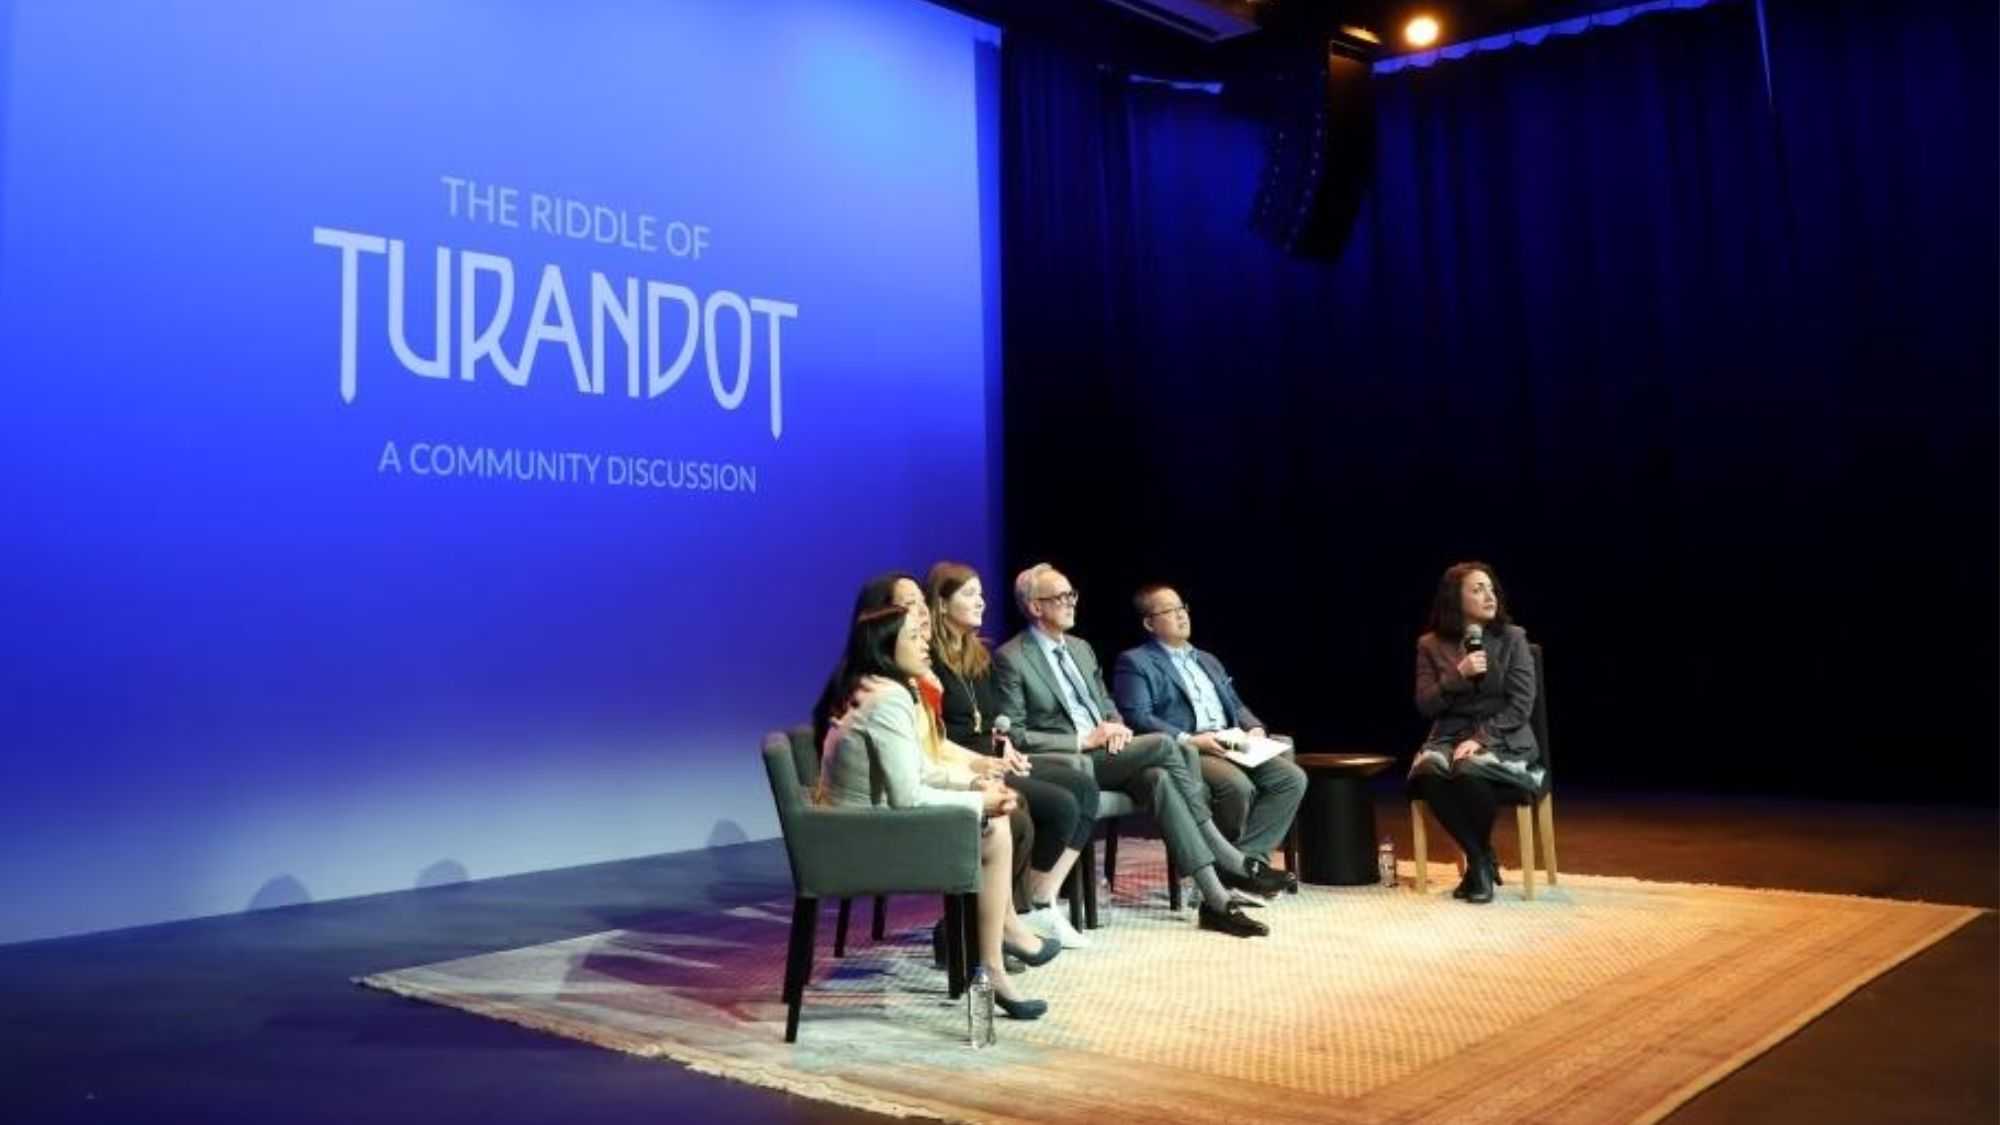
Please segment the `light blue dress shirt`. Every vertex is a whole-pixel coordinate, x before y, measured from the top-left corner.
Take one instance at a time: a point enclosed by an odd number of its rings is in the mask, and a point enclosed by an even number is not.
[[[1193,703],[1195,727],[1191,734],[1223,730],[1227,727],[1227,716],[1218,692],[1210,678],[1195,656],[1196,650],[1190,645],[1182,645],[1177,648],[1160,644]]]

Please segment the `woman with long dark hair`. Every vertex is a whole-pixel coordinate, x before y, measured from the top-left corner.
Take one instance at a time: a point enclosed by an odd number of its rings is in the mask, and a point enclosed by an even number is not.
[[[1490,902],[1499,873],[1490,838],[1496,810],[1495,785],[1534,790],[1540,783],[1539,751],[1530,722],[1537,687],[1535,669],[1526,632],[1510,620],[1491,566],[1469,560],[1447,568],[1436,589],[1426,631],[1417,642],[1415,689],[1416,708],[1433,724],[1409,771],[1411,783],[1467,857],[1466,873],[1453,896],[1474,903]]]
[[[871,610],[893,605],[913,610],[928,629],[928,612],[920,582],[915,576],[904,572],[891,571],[880,574],[866,581],[857,593],[849,617],[850,623]],[[844,695],[838,666],[825,684],[812,712],[814,744],[822,746],[831,723],[854,702],[850,689]]]
[[[931,629],[930,613],[922,586],[913,574],[892,571],[877,575],[862,586],[854,601],[853,618],[886,606],[899,606],[911,612],[928,636]],[[1027,870],[1035,845],[1035,825],[1026,806],[1017,804],[1010,812],[1008,823],[1014,859],[1013,877],[1023,903],[1028,902]],[[842,713],[859,702],[852,687],[843,685],[839,667],[829,678],[813,710],[815,745],[824,747],[829,727]],[[979,754],[947,738],[939,750],[939,762],[967,769],[977,776],[1000,777],[1026,763],[1018,754],[1003,762]],[[1054,958],[1064,946],[1058,941],[1036,940],[1040,929],[1033,930],[1012,922],[1006,952],[1025,966],[1038,966]],[[931,714],[942,719],[942,684],[934,669],[926,671],[915,683],[920,700]],[[933,930],[934,948],[940,963],[943,957],[943,923]]]
[[[989,821],[1007,816],[1017,804],[1014,794],[996,777],[982,777],[949,759],[939,723],[920,699],[918,683],[930,673],[928,619],[902,606],[892,604],[863,612],[852,624],[836,677],[840,698],[856,702],[833,721],[822,747],[822,770],[816,800],[831,805],[887,805],[894,808],[954,804],[979,812],[981,884],[978,894],[979,953],[994,988],[997,1004],[1013,1019],[1036,1019],[1046,1011],[1047,1002],[1024,997],[1007,971],[1003,949],[1010,923],[1020,926],[1012,910],[1012,837],[1004,827],[995,831]]]

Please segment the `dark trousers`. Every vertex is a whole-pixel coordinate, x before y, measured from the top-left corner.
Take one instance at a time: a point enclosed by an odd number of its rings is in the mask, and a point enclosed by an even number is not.
[[[1483,778],[1461,774],[1448,777],[1426,772],[1413,777],[1412,783],[1418,794],[1429,806],[1436,818],[1470,859],[1491,855],[1491,834],[1497,807],[1493,785]]]
[[[1012,889],[1016,912],[1030,908],[1027,882],[1030,853],[1038,845],[1036,827],[1023,801],[1009,814],[1008,828],[1012,837]]]
[[[1191,875],[1215,863],[1215,855],[1200,830],[1211,818],[1208,797],[1193,750],[1180,748],[1159,734],[1151,733],[1135,737],[1116,755],[1103,748],[1088,751],[1100,787],[1123,789],[1151,811],[1160,826],[1162,838],[1178,872]]]
[[[1225,837],[1232,841],[1244,855],[1262,859],[1286,837],[1307,788],[1307,777],[1287,753],[1247,770],[1225,758],[1201,754],[1198,760],[1201,776],[1210,793],[1213,819]]]
[[[1091,838],[1097,813],[1100,792],[1096,783],[1080,771],[1044,761],[1033,762],[1034,771],[1027,775],[1008,775],[1007,782],[1020,796],[1035,827],[1031,861],[1033,869],[1045,872],[1052,869],[1065,849],[1083,847]]]

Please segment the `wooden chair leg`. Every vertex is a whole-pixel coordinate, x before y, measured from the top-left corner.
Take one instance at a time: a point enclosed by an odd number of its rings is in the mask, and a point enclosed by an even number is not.
[[[847,936],[849,929],[852,902],[851,898],[844,897],[839,900],[837,916],[834,949],[834,957],[839,958],[845,957]]]
[[[1553,794],[1545,794],[1537,804],[1538,832],[1540,839],[1541,856],[1544,866],[1547,884],[1552,887],[1557,886],[1559,868],[1553,812]]]
[[[1531,809],[1526,805],[1515,805],[1524,897],[1532,901],[1536,895],[1533,820]]]
[[[1418,893],[1429,893],[1427,837],[1425,812],[1426,804],[1420,800],[1412,800],[1410,804],[1412,820],[1413,860],[1415,871],[1415,888]]]
[[[1298,868],[1299,828],[1296,816],[1292,825],[1285,837],[1284,844],[1284,855],[1287,873],[1297,876]]]
[[[797,897],[794,904],[783,996],[787,1005],[785,1042],[796,1042],[804,989],[810,975],[819,905],[817,898]]]
[[[878,942],[883,941],[886,935],[887,896],[877,895],[874,900],[873,920],[871,934],[872,939]]]

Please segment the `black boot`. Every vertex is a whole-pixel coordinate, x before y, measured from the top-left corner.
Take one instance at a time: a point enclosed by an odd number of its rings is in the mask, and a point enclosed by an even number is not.
[[[1466,899],[1470,888],[1474,883],[1473,868],[1484,866],[1490,890],[1504,884],[1500,876],[1496,855],[1489,842],[1476,847],[1466,847],[1464,842],[1459,842],[1461,852],[1466,856],[1466,873],[1453,893],[1454,898]]]
[[[1459,888],[1454,891],[1454,896],[1468,902],[1477,904],[1490,903],[1494,896],[1494,869],[1482,856],[1469,862],[1466,875]]]
[[[1463,855],[1465,868],[1459,883],[1452,893],[1452,897],[1464,900],[1475,881],[1475,872],[1484,865],[1488,850],[1482,847],[1469,847],[1462,841],[1455,841]]]

